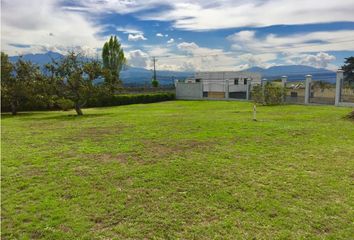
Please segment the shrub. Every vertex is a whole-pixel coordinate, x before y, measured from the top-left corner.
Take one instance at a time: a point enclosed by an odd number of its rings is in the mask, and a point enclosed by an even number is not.
[[[62,98],[62,99],[57,100],[57,103],[58,107],[64,111],[67,111],[74,108],[74,102],[68,99],[66,99]]]
[[[273,84],[268,82],[265,86],[264,89],[264,99],[265,105],[278,105],[283,103],[284,96],[285,96],[284,92],[284,88],[278,85]]]
[[[255,103],[259,104],[268,105],[278,105],[283,103],[283,101],[285,94],[285,88],[276,84],[268,82],[262,87],[261,85],[257,85],[253,87],[252,92],[252,99],[253,99]]]
[[[253,87],[251,92],[251,96],[254,102],[258,104],[263,104],[264,102],[264,100],[263,89],[261,85],[256,85],[254,86]]]
[[[159,86],[159,82],[155,79],[153,79],[152,82],[151,82],[153,87],[157,88]]]

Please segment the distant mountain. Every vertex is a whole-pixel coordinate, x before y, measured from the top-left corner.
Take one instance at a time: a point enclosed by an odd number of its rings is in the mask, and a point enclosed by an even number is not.
[[[30,61],[41,66],[43,66],[46,64],[51,62],[53,60],[51,59],[57,60],[63,57],[64,56],[60,54],[55,52],[46,52],[48,53],[40,54],[26,54],[22,56],[23,59],[27,61]],[[13,56],[8,58],[12,62],[16,62],[20,57],[21,56]]]
[[[288,75],[304,74],[323,73],[332,73],[334,72],[323,68],[315,68],[310,66],[300,65],[288,65],[286,66],[274,66],[266,69],[258,67],[253,67],[247,70],[254,72],[258,72],[265,76],[269,76]]]
[[[135,84],[133,83],[142,84],[140,83],[150,84],[153,74],[152,70],[148,70],[143,68],[130,67],[128,66],[127,68],[122,71],[121,70],[120,76],[122,79],[124,83],[129,84]],[[173,84],[175,79],[184,79],[188,77],[193,76],[194,73],[192,72],[170,71],[162,70],[161,71],[157,70],[156,72],[157,78],[160,82],[162,84]]]
[[[124,83],[128,85],[140,84],[150,84],[153,75],[152,71],[142,68],[132,67],[128,66],[123,70],[121,71],[120,76]],[[40,66],[44,66],[45,64],[50,63],[53,59],[57,60],[63,57],[61,54],[53,52],[49,52],[41,54],[27,54],[22,56],[24,60],[32,62]],[[167,71],[164,70],[162,71],[157,70],[157,77],[161,84],[173,84],[174,79],[183,79],[194,74],[191,72]],[[13,56],[8,58],[12,62],[16,62],[19,58],[19,56]]]
[[[270,80],[279,78],[284,75],[288,76],[288,81],[293,81],[304,80],[305,75],[309,74],[313,75],[313,80],[320,80],[332,82],[335,82],[335,77],[336,73],[327,69],[310,67],[311,66],[299,65],[290,65],[286,66],[274,66],[269,68],[253,67],[246,70],[248,71],[261,73],[262,77]],[[127,66],[122,72],[120,76],[125,84],[129,85],[140,84],[149,84],[153,75],[152,71],[147,69]],[[184,79],[195,74],[191,72],[157,70],[157,77],[161,84],[172,84],[175,79]],[[61,54],[53,52],[48,52],[43,54],[31,54],[23,55],[23,58],[39,65],[42,66],[54,59],[59,59],[63,57]],[[19,56],[12,56],[14,57],[9,57],[10,61],[14,62],[18,60]]]
[[[286,66],[274,66],[266,69],[258,67],[254,67],[247,69],[247,71],[260,73],[263,78],[270,80],[278,78],[281,78],[281,76],[288,76],[289,81],[302,80],[309,74],[312,75],[314,80],[320,80],[334,82],[336,73],[332,71],[322,68],[316,68],[308,66],[302,65],[288,65]]]

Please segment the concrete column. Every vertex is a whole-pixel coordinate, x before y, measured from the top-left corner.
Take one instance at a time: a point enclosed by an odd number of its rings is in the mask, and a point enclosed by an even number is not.
[[[251,80],[249,79],[247,79],[247,83],[246,94],[246,99],[249,100],[250,100],[250,96],[251,86]]]
[[[267,79],[265,78],[264,77],[261,81],[262,93],[265,98],[265,86]]]
[[[305,88],[305,104],[309,104],[310,94],[310,86],[312,79],[312,75],[306,75]]]
[[[282,76],[281,78],[283,88],[284,86],[285,88],[287,81],[287,76]]]
[[[204,83],[203,85],[203,80],[200,80],[200,99],[203,99],[203,91],[204,91],[203,87]]]
[[[344,71],[340,69],[337,71],[336,78],[336,90],[335,101],[335,105],[338,106],[340,102],[341,96],[341,91],[344,75]]]
[[[287,80],[287,76],[282,76],[281,78],[283,90],[283,94],[284,94],[283,98],[283,102],[286,102],[286,89],[285,91]]]
[[[229,80],[228,79],[224,81],[225,85],[225,98],[228,99],[229,99]]]
[[[267,80],[268,79],[265,78],[261,79],[261,85],[264,86]]]

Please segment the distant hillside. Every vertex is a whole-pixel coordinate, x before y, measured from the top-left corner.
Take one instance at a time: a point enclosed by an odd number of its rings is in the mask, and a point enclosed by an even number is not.
[[[266,69],[259,67],[252,67],[246,71],[257,72],[261,74],[263,78],[267,78],[269,80],[279,78],[284,75],[288,76],[289,81],[293,81],[304,80],[304,76],[308,74],[313,75],[313,80],[322,80],[324,81],[335,82],[335,77],[336,73],[327,69],[310,67],[311,66],[299,65],[290,65],[286,66],[274,66]],[[143,68],[139,68],[127,66],[121,73],[121,77],[124,83],[129,85],[140,84],[150,84],[151,79],[153,75],[152,71]],[[174,79],[184,79],[194,75],[194,72],[167,71],[161,71],[157,70],[157,77],[161,84],[172,84],[174,81]],[[53,52],[49,52],[42,54],[28,54],[23,56],[24,60],[29,60],[41,66],[47,63],[51,62],[51,59],[60,59],[63,55]],[[18,60],[19,56],[10,57],[10,61],[14,62]]]
[[[149,70],[143,68],[139,68],[131,67],[128,66],[125,70],[122,71],[120,75],[124,83],[129,84],[137,83],[138,84],[145,83],[149,85],[153,75],[153,72]],[[175,79],[184,79],[190,76],[193,76],[193,72],[187,72],[171,71],[167,71],[161,70],[163,71],[156,70],[157,78],[160,82],[162,84],[173,84]]]
[[[314,80],[321,80],[325,81],[334,82],[335,81],[336,73],[332,71],[322,68],[316,68],[308,66],[302,65],[288,65],[286,66],[275,66],[265,69],[266,68],[254,67],[250,68],[246,71],[256,72],[260,73],[263,78],[267,78],[269,80],[279,78],[284,75],[287,76],[290,81],[303,80],[305,76],[309,74],[312,75]]]
[[[254,72],[258,72],[262,74],[264,76],[271,76],[288,75],[307,74],[328,73],[332,73],[334,72],[323,68],[316,68],[308,66],[302,65],[290,65],[286,66],[274,66],[266,69],[258,67],[254,67],[247,70]]]
[[[29,61],[30,61],[41,66],[42,66],[52,61],[52,59],[56,60],[61,58],[64,56],[60,54],[55,52],[48,52],[44,54],[27,54],[22,56],[24,60]],[[8,59],[12,62],[16,62],[19,58],[19,56],[13,56]]]
[[[140,84],[138,85],[145,84],[150,84],[153,75],[152,71],[143,68],[139,68],[127,66],[121,73],[120,76],[124,83],[129,85]],[[42,54],[27,54],[22,56],[24,60],[30,61],[41,66],[43,66],[48,63],[52,62],[52,59],[59,59],[63,57],[61,54],[53,52],[49,52]],[[161,84],[173,84],[174,79],[183,79],[192,75],[193,75],[193,72],[166,71],[161,71],[157,70],[157,77]],[[9,57],[10,61],[15,62],[19,59],[19,56],[13,56]]]

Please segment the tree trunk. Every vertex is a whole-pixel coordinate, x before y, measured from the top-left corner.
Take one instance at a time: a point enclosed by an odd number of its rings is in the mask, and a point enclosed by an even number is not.
[[[115,92],[115,87],[113,83],[110,85],[110,94],[113,96]]]
[[[79,104],[77,103],[75,103],[75,111],[78,113],[76,114],[80,116],[83,115],[83,113],[81,109]]]
[[[11,109],[12,115],[17,115],[17,107],[15,102],[11,102]]]

